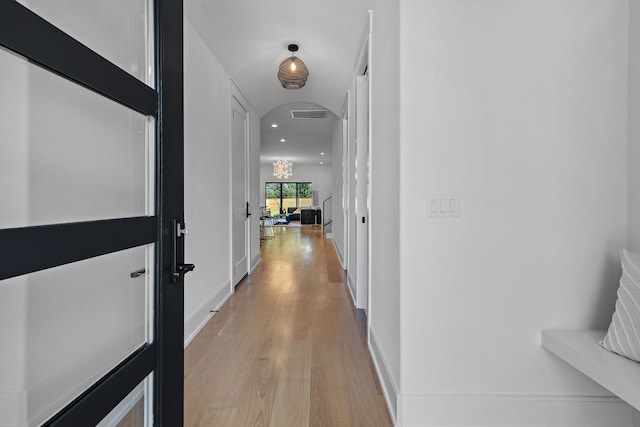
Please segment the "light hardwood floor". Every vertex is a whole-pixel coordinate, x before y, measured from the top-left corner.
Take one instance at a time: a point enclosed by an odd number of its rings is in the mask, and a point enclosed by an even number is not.
[[[343,280],[343,275],[330,240],[324,239],[320,228],[276,226],[276,238],[262,242],[262,261],[252,274],[238,285],[234,294],[185,350],[185,426],[237,426],[242,427],[265,426],[346,426],[392,426],[375,372],[367,350],[363,316],[354,310]]]

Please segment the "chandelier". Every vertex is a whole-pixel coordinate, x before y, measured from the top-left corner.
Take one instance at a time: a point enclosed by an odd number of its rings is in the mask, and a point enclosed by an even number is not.
[[[273,175],[279,179],[284,179],[288,178],[292,176],[292,163],[288,161],[284,160],[277,160],[273,165]]]
[[[306,83],[309,73],[307,67],[301,59],[294,56],[294,54],[299,48],[297,44],[289,44],[287,49],[291,52],[292,56],[286,59],[280,64],[279,71],[277,76],[282,86],[287,89],[298,89],[303,87]]]

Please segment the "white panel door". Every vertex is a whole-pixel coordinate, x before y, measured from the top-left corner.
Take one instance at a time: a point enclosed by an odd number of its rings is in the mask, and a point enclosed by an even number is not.
[[[356,147],[356,129],[355,96],[350,100],[353,104],[353,112],[349,118],[348,138],[346,151],[347,155],[347,174],[348,178],[347,191],[347,202],[348,206],[347,219],[347,256],[347,278],[348,284],[353,296],[354,304],[356,304],[356,297],[357,291],[356,286],[357,276],[356,235],[357,223],[356,200],[356,168],[357,164],[356,157],[357,152]]]
[[[369,156],[369,105],[368,76],[357,76],[357,85],[356,124],[357,128],[356,147],[356,218],[356,308],[368,310],[368,239],[369,203],[368,196],[369,174],[368,168]]]
[[[248,223],[247,168],[247,112],[234,96],[232,100],[231,150],[232,154],[232,228],[232,276],[234,286],[248,273]]]

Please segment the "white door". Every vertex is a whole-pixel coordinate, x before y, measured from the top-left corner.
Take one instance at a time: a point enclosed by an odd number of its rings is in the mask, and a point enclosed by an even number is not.
[[[356,218],[356,308],[368,310],[368,232],[369,210],[368,190],[369,180],[369,105],[368,76],[357,76],[356,124],[357,128],[356,143]]]
[[[248,272],[248,217],[247,174],[247,112],[234,96],[232,100],[231,152],[232,156],[232,261],[232,279],[234,287]]]
[[[347,147],[347,172],[348,176],[347,195],[348,210],[347,215],[347,229],[346,233],[348,242],[346,251],[347,255],[347,281],[355,303],[357,306],[357,291],[356,287],[357,279],[356,233],[357,227],[356,194],[356,181],[357,175],[356,171],[357,163],[356,157],[357,153],[356,147],[357,143],[356,136],[356,125],[355,100],[358,99],[354,96],[350,102],[354,103],[354,111],[349,118],[348,138]]]

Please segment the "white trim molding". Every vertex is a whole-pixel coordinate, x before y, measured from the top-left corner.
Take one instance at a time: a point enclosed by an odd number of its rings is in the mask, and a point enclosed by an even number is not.
[[[400,395],[397,427],[429,427],[464,426],[485,427],[504,426],[515,427],[522,426],[553,427],[557,426],[570,427],[600,427],[605,426],[634,427],[634,411],[632,407],[615,397],[553,396],[519,395],[484,395],[440,394],[408,395]]]
[[[185,321],[184,330],[185,341],[184,345],[185,349],[188,345],[208,322],[219,308],[223,305],[232,294],[231,289],[230,282],[227,282],[187,320]]]
[[[354,306],[356,305],[355,292],[355,283],[351,276],[350,272],[348,270],[347,272],[347,286],[350,292]]]
[[[332,238],[332,244],[334,248],[337,258],[340,264],[343,271],[345,271],[345,264],[343,260],[343,256],[338,247],[336,244],[335,239]]]
[[[398,407],[398,390],[384,357],[372,327],[369,330],[369,336],[370,340],[369,351],[379,380],[382,388],[385,401],[394,425],[398,425],[397,421]]]
[[[249,272],[250,275],[256,267],[260,264],[261,260],[261,254],[259,253],[252,259],[251,264],[251,268]]]

